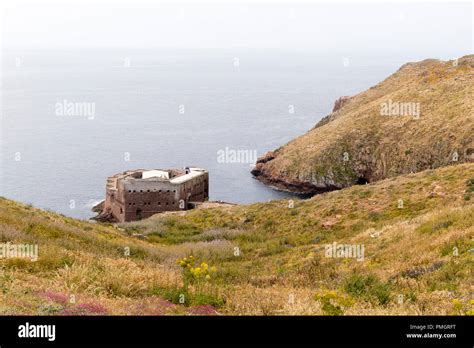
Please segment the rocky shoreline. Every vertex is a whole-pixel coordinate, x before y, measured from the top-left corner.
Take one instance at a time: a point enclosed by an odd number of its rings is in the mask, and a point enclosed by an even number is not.
[[[104,209],[105,205],[105,199],[94,206],[91,210],[96,213],[97,213],[97,215],[89,219],[91,220],[104,223],[114,223],[118,222],[113,216],[110,210],[106,210]]]
[[[257,159],[256,165],[251,171],[251,173],[256,180],[258,180],[264,184],[280,191],[288,192],[300,195],[304,198],[308,198],[314,195],[335,190],[342,189],[343,186],[334,184],[330,182],[315,184],[307,181],[288,178],[280,174],[276,175],[266,166],[267,163],[273,160],[278,156],[277,151],[268,151],[267,153]],[[324,117],[315,125],[313,129],[322,126],[327,123],[331,122],[337,112],[346,104],[350,101],[351,97],[349,96],[341,96],[335,101],[332,113]]]
[[[273,151],[269,151],[263,156],[258,159],[255,167],[251,170],[251,174],[258,180],[264,184],[269,186],[277,190],[302,195],[304,199],[320,193],[336,190],[341,188],[334,185],[324,186],[325,185],[318,186],[308,182],[296,180],[286,180],[281,176],[276,176],[266,170],[264,164],[274,159],[276,155]]]

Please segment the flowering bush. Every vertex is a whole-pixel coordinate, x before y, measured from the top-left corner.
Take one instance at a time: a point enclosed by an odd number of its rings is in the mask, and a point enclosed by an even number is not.
[[[39,296],[59,304],[63,305],[67,305],[69,302],[69,300],[68,295],[60,293],[58,293],[50,291],[44,291],[46,292],[41,292],[40,291]]]
[[[344,314],[344,310],[353,305],[354,301],[351,297],[338,291],[334,290],[329,290],[325,291],[323,290],[315,294],[315,300],[319,301],[321,305],[321,308],[325,315],[333,315],[335,316]]]
[[[215,266],[210,267],[205,261],[200,264],[198,262],[191,254],[190,256],[179,259],[175,262],[182,267],[185,284],[186,286],[188,282],[194,282],[207,281],[211,280],[212,276],[218,271]]]
[[[182,268],[183,287],[169,293],[167,297],[174,303],[183,304],[187,306],[192,305],[207,305],[213,308],[223,305],[224,301],[218,294],[218,287],[214,281],[217,270],[216,266],[211,266],[205,262],[199,262],[194,256],[191,255],[175,261]]]

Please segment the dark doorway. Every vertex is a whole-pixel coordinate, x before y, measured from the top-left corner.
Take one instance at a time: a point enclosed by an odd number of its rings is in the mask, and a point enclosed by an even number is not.
[[[136,211],[136,216],[138,220],[141,220],[142,218],[142,211],[139,207]]]
[[[369,180],[367,178],[363,177],[359,177],[356,183],[358,185],[364,185],[369,183]]]

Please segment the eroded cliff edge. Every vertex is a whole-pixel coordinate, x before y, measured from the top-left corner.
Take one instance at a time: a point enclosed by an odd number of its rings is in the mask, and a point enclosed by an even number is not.
[[[397,72],[378,84],[361,93],[351,97],[342,97],[337,100],[332,113],[322,119],[311,130],[274,151],[270,151],[258,159],[252,173],[258,180],[282,190],[311,194],[347,187],[356,184],[377,181],[382,179],[458,163],[474,161],[474,54],[454,60],[444,61],[431,59],[403,65]]]

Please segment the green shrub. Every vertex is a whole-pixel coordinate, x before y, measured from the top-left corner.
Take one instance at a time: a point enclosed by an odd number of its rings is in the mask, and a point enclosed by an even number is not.
[[[381,220],[382,216],[382,214],[378,212],[370,212],[368,215],[368,217],[370,220],[375,222]]]
[[[422,224],[416,228],[416,232],[429,234],[439,232],[443,230],[448,229],[454,223],[451,217],[443,217],[439,218],[434,221],[429,221],[425,223]]]
[[[387,305],[390,301],[391,296],[390,293],[390,289],[389,285],[380,281],[376,276],[372,275],[362,275],[354,274],[347,280],[344,287],[346,292],[351,295],[371,302],[377,302],[381,305]]]
[[[474,192],[474,178],[470,179],[466,182],[467,189],[466,192]]]
[[[201,291],[192,291],[183,287],[175,287],[177,288],[163,289],[154,289],[153,294],[161,296],[167,300],[175,304],[184,306],[209,305],[215,307],[219,307],[225,304],[224,299],[219,297],[216,293],[213,293]]]
[[[162,295],[165,299],[175,304],[180,304],[185,306],[189,306],[191,304],[190,297],[191,297],[187,289],[185,288],[174,288],[166,290],[163,292],[159,292],[158,295]]]

